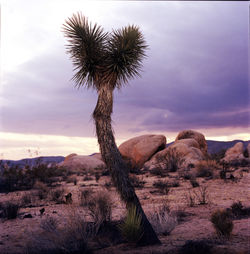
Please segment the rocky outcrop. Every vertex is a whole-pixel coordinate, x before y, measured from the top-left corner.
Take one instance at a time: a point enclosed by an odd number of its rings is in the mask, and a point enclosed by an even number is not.
[[[238,142],[232,147],[227,150],[223,159],[222,158],[222,162],[231,163],[241,163],[243,162],[248,163],[250,162],[249,158],[245,157],[244,154],[244,146],[242,142]],[[248,144],[247,150],[249,151],[250,147]]]
[[[105,163],[103,161],[99,159],[94,156],[73,155],[72,155],[68,156],[67,156],[64,161],[59,164],[59,166],[61,166],[71,170],[79,170],[77,169],[84,170],[89,170],[97,168],[103,168],[105,167]]]
[[[187,139],[181,139],[176,141],[170,146],[154,155],[152,159],[144,164],[144,166],[150,169],[154,168],[155,167],[159,167],[164,168],[171,171],[172,169],[173,171],[176,166],[178,168],[183,167],[187,167],[191,164],[195,164],[199,161],[205,159],[205,157],[202,151],[200,150],[198,142],[194,139],[191,138]],[[177,165],[172,165],[175,164]]]
[[[125,160],[130,162],[132,166],[132,167],[141,168],[145,162],[149,160],[154,154],[160,150],[164,149],[166,146],[166,137],[162,135],[143,135],[128,140],[123,143],[119,146],[119,150],[121,154]]]
[[[184,130],[179,133],[176,138],[176,141],[186,139],[195,139],[197,142],[199,146],[199,148],[205,157],[206,155],[207,157],[207,144],[205,138],[205,136],[203,134],[196,131],[190,130]]]

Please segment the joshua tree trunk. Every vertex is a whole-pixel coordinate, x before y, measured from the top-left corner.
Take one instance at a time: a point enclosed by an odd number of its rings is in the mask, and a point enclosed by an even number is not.
[[[96,107],[94,111],[93,116],[96,126],[96,131],[100,148],[101,154],[104,161],[111,174],[112,180],[121,198],[126,204],[127,208],[132,205],[136,205],[137,213],[142,216],[142,222],[144,234],[138,244],[145,245],[158,244],[160,242],[157,236],[147,218],[142,208],[139,200],[135,192],[134,188],[131,184],[129,180],[129,169],[123,160],[115,142],[111,124],[111,116],[113,108],[113,89],[108,85],[101,87],[98,91],[98,99]]]

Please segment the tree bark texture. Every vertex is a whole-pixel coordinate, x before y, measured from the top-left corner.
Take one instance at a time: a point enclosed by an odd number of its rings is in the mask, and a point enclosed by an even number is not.
[[[100,149],[101,154],[104,161],[106,165],[110,172],[112,180],[122,200],[126,203],[127,208],[132,205],[136,206],[137,213],[141,215],[142,219],[142,224],[144,233],[138,244],[143,245],[159,244],[160,242],[156,234],[148,220],[142,208],[139,200],[135,192],[134,188],[130,182],[129,177],[129,170],[127,164],[124,162],[115,142],[111,122],[111,116],[113,109],[113,88],[107,85],[101,87],[98,91],[98,99],[96,107],[94,111],[93,116],[96,126],[96,132]]]

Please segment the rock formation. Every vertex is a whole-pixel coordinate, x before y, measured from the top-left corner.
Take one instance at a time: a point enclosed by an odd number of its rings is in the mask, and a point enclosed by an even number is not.
[[[166,137],[162,135],[143,135],[128,140],[123,143],[119,146],[119,150],[125,160],[130,162],[133,168],[134,167],[141,168],[145,162],[149,160],[154,154],[160,150],[164,149],[166,146]]]

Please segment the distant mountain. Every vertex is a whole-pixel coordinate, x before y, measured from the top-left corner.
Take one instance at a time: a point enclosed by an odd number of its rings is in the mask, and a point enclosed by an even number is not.
[[[250,140],[248,141],[237,140],[229,141],[220,141],[206,140],[208,148],[208,152],[209,154],[213,154],[218,152],[224,149],[228,150],[227,149],[234,146],[237,142],[242,142],[244,146],[245,149],[250,142]],[[167,144],[167,147],[171,145],[174,142],[170,142],[172,143]]]
[[[250,140],[248,141],[237,140],[229,141],[217,141],[207,140],[208,152],[209,153],[211,154],[216,153],[222,150],[222,149],[226,149],[226,150],[231,147],[233,147],[236,143],[241,142],[242,142],[244,146],[244,150],[247,147],[250,142]]]
[[[43,156],[34,158],[29,158],[18,160],[0,160],[0,161],[2,164],[6,164],[10,166],[14,166],[18,165],[21,167],[25,167],[23,166],[29,165],[30,167],[34,166],[38,163],[46,164],[53,163],[59,163],[63,161],[65,157],[61,156]]]

